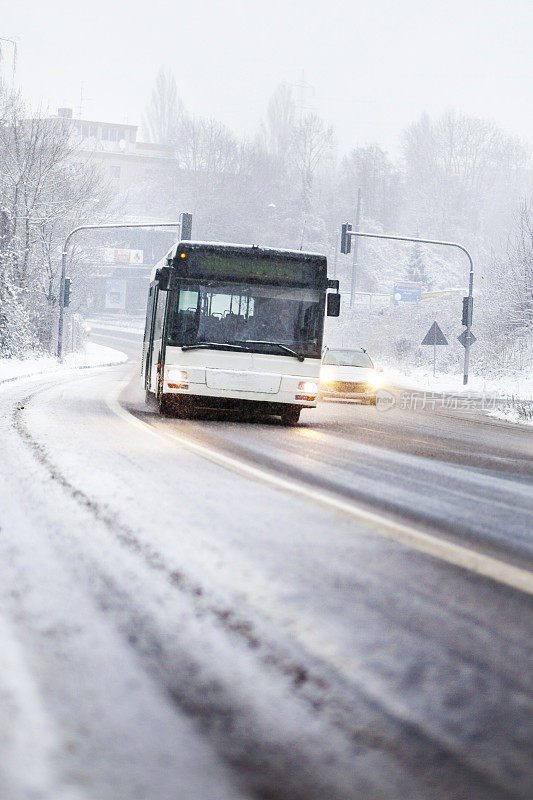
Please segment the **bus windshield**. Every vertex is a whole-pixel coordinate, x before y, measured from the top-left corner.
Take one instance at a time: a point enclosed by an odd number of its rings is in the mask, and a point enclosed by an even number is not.
[[[202,343],[233,346],[240,345],[255,352],[280,354],[282,345],[305,356],[320,357],[323,310],[320,291],[316,289],[262,285],[245,285],[238,283],[214,281],[185,282],[171,292],[167,322],[167,345],[191,346]]]
[[[328,350],[324,356],[323,363],[325,365],[343,366],[369,368],[373,368],[373,363],[369,356],[364,351],[338,350]]]

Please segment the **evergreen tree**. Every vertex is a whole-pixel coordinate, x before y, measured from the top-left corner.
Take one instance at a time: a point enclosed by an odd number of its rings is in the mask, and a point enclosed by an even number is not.
[[[427,271],[424,252],[419,242],[414,242],[412,248],[410,258],[407,267],[407,280],[421,283],[425,289],[430,289],[431,281]]]

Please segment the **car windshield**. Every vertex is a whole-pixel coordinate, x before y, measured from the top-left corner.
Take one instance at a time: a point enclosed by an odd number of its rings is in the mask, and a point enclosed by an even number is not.
[[[328,350],[323,359],[324,365],[373,368],[373,363],[369,356],[364,352],[360,351],[342,350]]]
[[[259,285],[244,286],[240,284],[205,281],[207,282],[182,284],[171,296],[167,324],[167,342],[171,345],[189,346],[203,343],[220,345],[242,345],[255,352],[282,353],[281,345],[307,356],[320,357],[321,341],[321,322],[323,311],[320,292],[316,289]]]

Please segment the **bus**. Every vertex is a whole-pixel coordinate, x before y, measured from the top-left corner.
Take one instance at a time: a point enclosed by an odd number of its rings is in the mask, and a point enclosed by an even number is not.
[[[262,247],[183,240],[178,242],[152,271],[147,307],[142,359],[142,379],[148,402],[156,400],[161,413],[184,415],[194,406],[239,409],[280,416],[285,425],[298,423],[301,408],[315,408],[317,401],[325,311],[329,316],[338,316],[340,307],[339,282],[327,279],[327,257],[318,254]]]

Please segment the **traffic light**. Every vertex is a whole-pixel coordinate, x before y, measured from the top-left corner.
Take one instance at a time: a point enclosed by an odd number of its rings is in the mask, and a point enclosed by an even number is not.
[[[70,296],[71,280],[69,277],[65,277],[64,281],[63,300],[63,307],[68,307],[70,303]]]
[[[190,240],[192,237],[192,214],[186,212],[182,212],[180,216],[180,221],[181,225],[180,232],[180,240]]]
[[[473,305],[473,297],[468,296],[463,298],[462,319],[462,325],[467,326],[472,325]]]
[[[351,236],[349,235],[352,230],[352,225],[349,223],[343,223],[341,229],[341,253],[347,254],[351,252]]]

